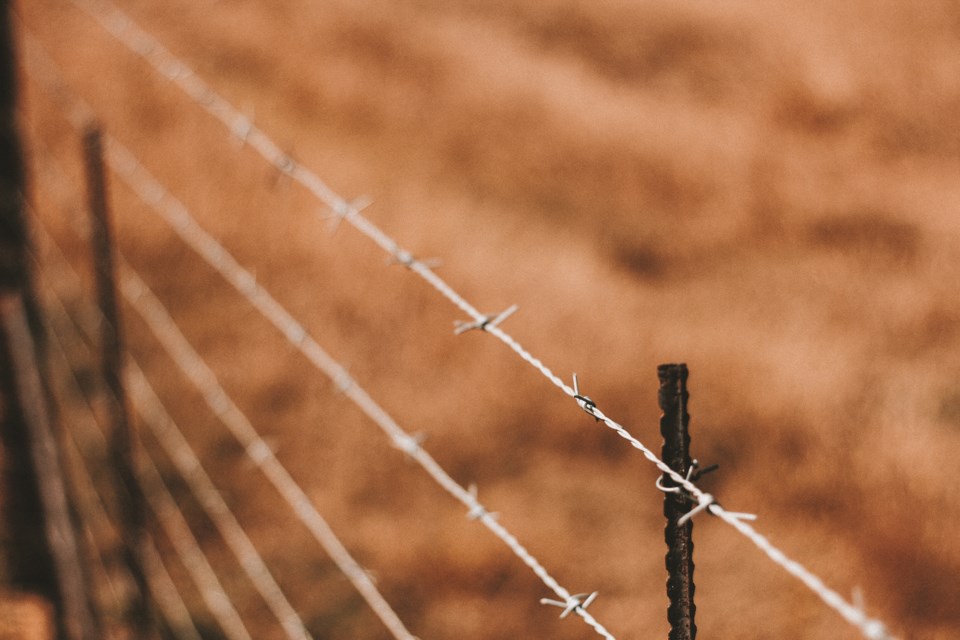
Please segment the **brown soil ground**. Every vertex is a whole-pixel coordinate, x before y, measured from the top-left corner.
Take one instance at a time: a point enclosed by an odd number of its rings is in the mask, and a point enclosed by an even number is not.
[[[369,217],[417,254],[443,258],[442,275],[484,311],[521,304],[505,328],[563,377],[577,370],[586,393],[643,441],[659,449],[656,365],[675,360],[689,363],[694,456],[722,465],[703,485],[731,509],[759,513],[758,529],[845,595],[861,587],[869,613],[882,617],[901,638],[950,638],[960,633],[960,476],[956,472],[960,427],[960,6],[948,0],[674,3],[627,0],[446,0],[126,1],[119,4],[285,148],[345,196],[372,195]],[[481,498],[564,585],[574,591],[600,591],[591,611],[619,638],[646,638],[666,635],[661,502],[654,467],[487,335],[451,335],[458,311],[347,226],[330,235],[317,205],[85,15],[61,0],[19,2],[25,29],[50,52],[71,87],[94,107],[108,130],[135,153],[382,404],[463,484],[478,483]],[[113,191],[119,247],[155,290],[357,559],[377,575],[380,589],[421,638],[585,638],[590,630],[537,601],[550,593],[508,551],[400,452],[117,181]],[[148,373],[318,638],[382,638],[381,626],[294,519],[128,309],[129,348]],[[857,632],[722,522],[700,515],[695,523],[697,622],[704,638],[857,638]],[[89,269],[85,251],[69,228],[80,210],[79,141],[49,98],[28,81],[25,119],[37,210],[81,272]],[[279,638],[279,631],[181,487],[183,504],[257,638]],[[200,601],[183,582],[191,607],[213,629]],[[73,178],[57,185],[50,156]]]

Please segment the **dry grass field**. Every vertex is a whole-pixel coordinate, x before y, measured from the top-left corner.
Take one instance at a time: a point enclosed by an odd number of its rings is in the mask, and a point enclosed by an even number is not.
[[[124,0],[119,6],[344,197],[372,196],[367,215],[417,255],[442,258],[441,275],[485,312],[521,305],[504,327],[564,379],[577,372],[586,393],[641,440],[659,450],[656,365],[688,362],[694,456],[722,467],[702,483],[730,509],[759,513],[757,528],[845,596],[861,588],[868,608],[902,638],[956,638],[960,632],[960,290],[960,5],[949,0],[672,3],[643,0],[329,0]],[[566,588],[601,593],[589,610],[619,638],[653,638],[667,635],[662,505],[653,467],[488,335],[451,333],[459,312],[346,224],[332,235],[318,205],[68,1],[18,2],[24,30],[47,49],[72,89],[94,108],[106,129],[143,161],[406,429],[426,434],[424,445],[459,483],[478,483],[481,498]],[[414,633],[423,638],[587,638],[591,630],[537,601],[550,594],[524,566],[411,463],[164,224],[115,179],[112,192],[120,250],[153,287],[231,392]],[[124,310],[129,344],[317,638],[386,638],[383,627],[281,502],[129,309]],[[697,623],[706,638],[858,638],[858,633],[721,521],[702,515],[695,520]],[[26,74],[24,125],[37,212],[81,272],[89,272],[88,254],[71,229],[82,208],[78,138],[54,104]],[[175,489],[257,638],[280,638],[280,632],[182,486]],[[217,638],[202,604],[184,580],[185,594]],[[58,179],[51,157],[71,179]]]

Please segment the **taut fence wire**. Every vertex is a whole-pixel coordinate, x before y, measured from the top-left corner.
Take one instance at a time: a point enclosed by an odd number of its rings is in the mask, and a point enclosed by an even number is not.
[[[77,367],[67,355],[65,343],[82,344],[78,329],[48,280],[45,284],[50,294],[49,299],[56,305],[59,322],[48,320],[47,331],[66,375],[67,385],[74,397],[83,397],[80,417],[68,431],[73,461],[72,469],[74,477],[83,488],[84,493],[92,497],[83,505],[89,509],[89,519],[96,522],[102,530],[110,530],[115,538],[117,534],[110,520],[104,498],[99,492],[91,474],[87,455],[102,461],[106,458],[107,445],[92,408],[75,373]],[[151,592],[169,626],[178,640],[200,640],[200,634],[194,625],[187,606],[162,561],[151,535],[146,541],[146,575]],[[103,577],[115,606],[119,609],[122,605],[121,589],[110,575],[103,557],[103,552],[89,522],[85,518],[84,527],[88,546]],[[166,533],[189,571],[188,558],[197,559],[191,554],[182,554],[183,544],[191,544],[189,540],[175,540],[176,533],[168,529]],[[123,580],[132,583],[132,578],[123,566]],[[105,631],[109,638],[118,636],[109,625]],[[81,439],[92,451],[86,454],[82,451]],[[47,277],[41,269],[41,276]]]
[[[795,578],[870,640],[893,639],[882,622],[867,616],[861,605],[848,601],[800,563],[785,554],[747,522],[752,516],[727,510],[689,479],[672,470],[621,424],[605,414],[592,399],[582,393],[575,375],[570,386],[501,327],[504,320],[516,310],[515,306],[498,315],[483,314],[434,271],[367,218],[358,207],[336,194],[321,178],[288,155],[272,139],[151,36],[110,3],[102,0],[72,0],[132,51],[139,55],[227,128],[230,134],[258,152],[269,164],[301,185],[332,211],[336,222],[345,221],[433,288],[470,319],[457,325],[457,334],[473,328],[491,334],[568,396],[589,416],[614,431],[680,487],[697,505],[685,516],[687,520],[703,510],[713,514],[756,545],[773,562]],[[203,229],[186,207],[149,173],[132,152],[114,139],[107,137],[107,161],[116,174],[195,251],[257,309],[304,356],[386,433],[396,447],[418,463],[432,479],[466,507],[469,515],[493,532],[561,599],[544,601],[564,608],[563,616],[573,611],[602,637],[613,638],[586,610],[595,595],[573,594],[559,584],[478,500],[475,488],[468,489],[454,481],[424,449],[418,439],[406,432],[306,330],[221,244]],[[201,392],[212,411],[221,418],[331,556],[357,588],[370,601],[365,590],[375,588],[362,568],[347,554],[338,541],[329,545],[320,539],[333,534],[314,507],[217,381],[215,375],[187,342],[164,307],[131,268],[123,266],[121,290],[183,372]],[[413,637],[404,629],[397,637]]]
[[[216,619],[226,638],[233,640],[249,640],[251,636],[189,527],[186,518],[173,497],[155,464],[149,455],[139,457],[138,476],[145,496],[181,563],[190,575],[207,607]],[[57,307],[57,317],[64,320],[51,332],[68,374],[68,382],[76,395],[84,395],[74,373],[77,367],[70,362],[62,343],[66,342],[83,351],[88,359],[93,357],[77,323],[73,320],[49,283],[47,287]],[[127,378],[135,383],[127,385],[134,390],[134,406],[155,433],[159,420],[151,415],[162,410],[151,407],[143,397],[152,390],[135,359],[127,355]],[[83,419],[89,439],[95,439],[98,453],[105,452],[106,443],[102,431],[95,428],[97,424],[92,405],[83,404]],[[188,482],[195,495],[208,487],[194,488],[193,474],[184,473],[181,467],[181,476]],[[49,234],[42,231],[47,246],[60,253],[55,243]],[[207,513],[216,524],[218,512],[212,510]],[[196,469],[203,470],[196,459]],[[68,265],[62,257],[57,261]],[[211,484],[208,490],[216,494]],[[202,506],[209,500],[200,500]],[[151,414],[147,419],[143,414]]]
[[[219,385],[208,366],[185,340],[169,314],[118,252],[117,257],[124,277],[121,291],[129,301],[134,291],[133,305],[150,327],[172,342],[160,342],[189,379],[196,384],[214,412],[241,442],[248,456],[260,467],[295,513],[338,564],[351,581],[362,581],[367,592],[360,594],[373,600],[372,607],[394,636],[401,638],[414,638],[376,589],[367,573],[351,558],[304,493],[275,457],[269,447]],[[132,390],[135,408],[176,467],[199,503],[215,526],[250,580],[291,639],[309,638],[310,634],[267,567],[265,562],[204,469],[201,462],[132,357],[128,357],[128,384]],[[222,602],[223,598],[209,575],[199,577],[198,587],[226,634],[232,630],[239,637],[249,637]],[[41,234],[61,260],[65,260],[51,236],[38,225]],[[181,534],[178,550],[189,544]],[[149,464],[141,472],[150,477]],[[145,491],[154,489],[148,484]]]
[[[395,446],[419,464],[432,479],[467,508],[467,515],[489,529],[561,600],[548,602],[562,604],[565,616],[573,611],[602,638],[615,637],[585,609],[595,594],[573,594],[561,585],[498,519],[479,501],[476,487],[465,488],[454,480],[424,448],[417,437],[406,432],[359,384],[341,364],[332,358],[229,252],[198,225],[187,209],[150,175],[131,152],[110,136],[106,137],[107,161],[140,199],[171,222],[184,240],[269,320],[352,401],[385,432]],[[197,387],[210,408],[242,444],[249,458],[258,465],[331,556],[340,550],[327,548],[333,535],[302,489],[295,482],[217,380],[216,376],[182,334],[169,312],[118,252],[121,293],[146,324],[184,375]],[[185,478],[206,477],[201,464],[131,358],[128,377],[135,406]],[[208,477],[198,483],[208,486],[196,494],[202,505],[221,514],[226,508]],[[376,589],[364,569],[347,555],[337,564],[347,576]],[[255,558],[251,544],[247,543],[239,558]],[[236,524],[228,541],[243,534]],[[81,105],[70,113],[84,114],[90,111]],[[82,127],[82,117],[73,117],[70,122]],[[269,575],[265,568],[252,572]],[[344,555],[347,551],[336,541]]]
[[[481,523],[499,539],[559,598],[566,613],[574,612],[601,637],[613,638],[609,631],[587,611],[587,594],[574,594],[560,584],[519,540],[479,500],[476,486],[465,487],[455,481],[423,447],[418,437],[403,429],[391,415],[375,401],[342,364],[329,355],[295,318],[232,255],[227,249],[202,228],[188,209],[149,172],[127,147],[109,135],[105,137],[106,161],[134,193],[172,227],[182,240],[239,292],[312,364],[329,378],[342,394],[378,425],[396,447],[421,466],[436,483],[467,508],[468,517]],[[308,498],[279,463],[273,453],[219,383],[215,375],[187,341],[168,312],[135,271],[121,258],[120,288],[123,295],[148,326],[183,373],[198,388],[211,409],[241,442],[250,458],[260,467],[319,541],[331,532]],[[343,572],[351,571],[359,583],[375,589],[365,571],[351,559],[343,558]],[[68,110],[71,123],[82,129],[84,116],[92,111],[79,103]],[[65,91],[54,92],[63,98]]]
[[[576,402],[580,409],[615,432],[635,448],[660,471],[674,480],[698,504],[690,514],[705,510],[716,516],[754,544],[772,561],[798,580],[870,640],[892,639],[882,621],[868,617],[862,609],[833,590],[802,564],[790,558],[747,522],[746,514],[729,511],[720,505],[713,496],[670,468],[622,425],[602,412],[590,398],[581,393],[577,384],[569,385],[502,328],[497,321],[503,318],[482,313],[445,281],[426,263],[418,259],[364,215],[359,208],[339,195],[316,174],[286,153],[264,132],[151,35],[137,26],[132,19],[107,0],[70,0],[84,10],[130,50],[140,56],[228,129],[229,133],[258,152],[267,162],[305,188],[334,213],[337,219],[346,222],[372,241],[396,261],[420,277],[471,319],[469,324],[494,336]],[[307,338],[300,325],[285,323],[289,333],[281,329],[298,349]],[[185,218],[186,209],[180,205],[178,214],[168,220],[182,236],[179,224],[185,229],[197,224]],[[243,292],[254,293],[261,289],[252,278],[234,285]],[[129,165],[132,157],[114,153],[115,168],[122,176],[124,165]],[[162,197],[156,188],[141,194],[147,203]],[[347,372],[337,372],[346,378]]]

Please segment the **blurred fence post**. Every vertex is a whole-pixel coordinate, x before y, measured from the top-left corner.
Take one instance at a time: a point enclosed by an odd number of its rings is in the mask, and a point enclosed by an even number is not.
[[[90,222],[90,236],[93,258],[98,305],[100,310],[101,371],[108,394],[107,399],[111,463],[118,477],[120,487],[117,497],[119,503],[121,528],[126,559],[136,586],[130,609],[133,638],[148,638],[151,632],[152,622],[148,588],[144,566],[145,518],[144,498],[137,479],[136,453],[137,439],[131,419],[123,379],[123,347],[120,314],[117,301],[112,235],[108,209],[107,189],[102,150],[102,135],[98,126],[92,123],[83,131],[83,150]]]
[[[675,481],[664,474],[661,479],[661,485],[669,491],[664,492],[665,538],[668,548],[665,562],[668,573],[667,592],[669,598],[668,617],[671,629],[669,635],[669,640],[694,640],[696,636],[694,593],[695,589],[693,578],[694,573],[692,532],[693,522],[689,520],[681,526],[677,520],[690,510],[690,505],[684,494],[678,491],[672,493],[669,489],[677,486]],[[672,469],[685,477],[692,463],[689,453],[689,416],[686,409],[688,398],[686,386],[688,371],[685,364],[665,364],[658,367],[658,375],[660,384],[658,399],[662,413],[660,428],[663,438],[662,459]]]
[[[58,638],[94,640],[99,637],[95,617],[89,605],[87,582],[70,515],[69,491],[62,474],[61,460],[54,424],[54,408],[43,361],[43,326],[29,267],[29,234],[25,208],[26,180],[16,115],[18,94],[16,52],[11,21],[12,9],[9,0],[0,0],[0,370],[0,433],[4,455],[4,502],[21,507],[11,514],[6,526],[14,531],[11,563],[16,578],[27,578],[28,586],[40,587],[54,603]]]

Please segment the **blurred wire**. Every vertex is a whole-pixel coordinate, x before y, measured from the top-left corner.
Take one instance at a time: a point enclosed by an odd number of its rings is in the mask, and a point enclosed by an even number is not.
[[[87,540],[93,550],[98,567],[103,573],[114,600],[119,604],[121,600],[120,591],[106,567],[103,555],[91,525],[96,522],[101,530],[109,529],[115,539],[118,534],[108,515],[104,500],[94,481],[84,454],[81,439],[92,449],[98,460],[103,460],[106,455],[106,442],[97,424],[93,409],[78,379],[68,356],[64,342],[67,331],[55,329],[49,320],[46,329],[63,368],[67,373],[66,380],[74,396],[83,398],[81,419],[75,420],[67,431],[76,463],[73,468],[86,495],[91,495],[94,499],[86,503],[91,513],[89,519],[83,518],[83,526]],[[149,536],[145,545],[147,576],[150,587],[164,617],[177,638],[181,640],[200,640],[201,637],[177,588],[162,562],[153,539]],[[63,319],[64,323],[72,323],[62,302],[43,269],[38,269],[50,294],[50,300],[57,305],[57,317]],[[131,583],[132,579],[124,566],[120,568],[125,582]],[[112,637],[118,635],[110,628],[107,633]],[[71,324],[71,330],[76,333],[76,327]],[[73,333],[77,341],[83,341]]]
[[[436,482],[465,506],[470,514],[481,514],[476,518],[506,544],[537,577],[559,597],[568,603],[572,598],[570,592],[559,584],[533,556],[479,502],[476,495],[458,484],[420,445],[418,439],[405,431],[357,382],[340,363],[335,360],[307,333],[305,328],[256,281],[252,273],[242,267],[228,251],[198,225],[187,209],[153,178],[129,151],[114,139],[107,137],[108,162],[137,195],[170,223],[181,237],[253,305],[309,360],[332,380],[343,394],[350,399],[383,430],[396,446],[421,465]],[[200,388],[212,409],[223,419],[232,421],[231,429],[256,463],[273,466],[274,455],[220,386],[213,373],[185,340],[174,321],[140,278],[127,267],[122,267],[121,290],[145,320],[186,375]],[[575,611],[601,636],[611,638],[609,632],[579,605]],[[309,500],[292,495],[289,500],[308,506]],[[313,518],[312,510],[302,517]]]
[[[674,471],[620,424],[607,416],[576,389],[566,383],[497,324],[489,322],[489,316],[480,312],[422,261],[418,260],[361,213],[359,209],[338,195],[314,173],[290,157],[248,118],[218,94],[183,62],[174,56],[152,36],[138,27],[112,3],[101,0],[72,0],[133,52],[139,55],[180,88],[200,106],[225,125],[232,135],[253,148],[280,172],[298,182],[334,212],[338,218],[347,222],[378,245],[397,262],[409,268],[470,318],[472,322],[498,339],[570,397],[587,413],[611,429],[637,449],[663,473],[674,479],[698,503],[698,510],[708,510],[746,537],[774,562],[800,581],[870,640],[894,640],[881,621],[869,618],[863,610],[845,599],[797,561],[791,559],[744,520],[747,515],[728,511],[690,481]],[[186,210],[178,201],[179,210],[171,221],[177,231],[192,224],[182,217]],[[163,192],[155,189],[141,195],[147,203],[164,198]],[[259,288],[251,276],[247,282],[236,287],[254,294]],[[296,346],[303,344],[305,333],[287,335]],[[121,167],[133,158],[121,155],[115,168],[122,174]],[[562,598],[569,602],[569,593]],[[213,241],[220,251],[226,251]]]
[[[249,640],[250,636],[190,529],[182,513],[170,494],[152,460],[147,454],[141,458],[138,479],[151,506],[174,548],[198,589],[202,597],[228,639],[235,640]],[[62,300],[47,277],[47,287],[57,308],[57,317],[63,319],[58,330],[51,329],[55,344],[69,374],[69,379],[76,395],[85,397],[85,420],[80,423],[85,433],[95,443],[96,451],[101,454],[106,451],[106,441],[96,422],[93,408],[83,392],[66,352],[65,342],[85,351],[87,358],[92,357],[86,339],[80,334],[92,335],[90,327],[81,329],[82,322],[72,319]],[[79,277],[69,264],[56,243],[41,223],[34,227],[62,268],[60,273],[67,273],[76,288],[81,287]],[[127,366],[133,369],[134,375],[142,378],[142,372],[128,353]],[[78,436],[74,430],[69,430],[75,440]],[[135,407],[139,409],[140,405],[134,397]]]

